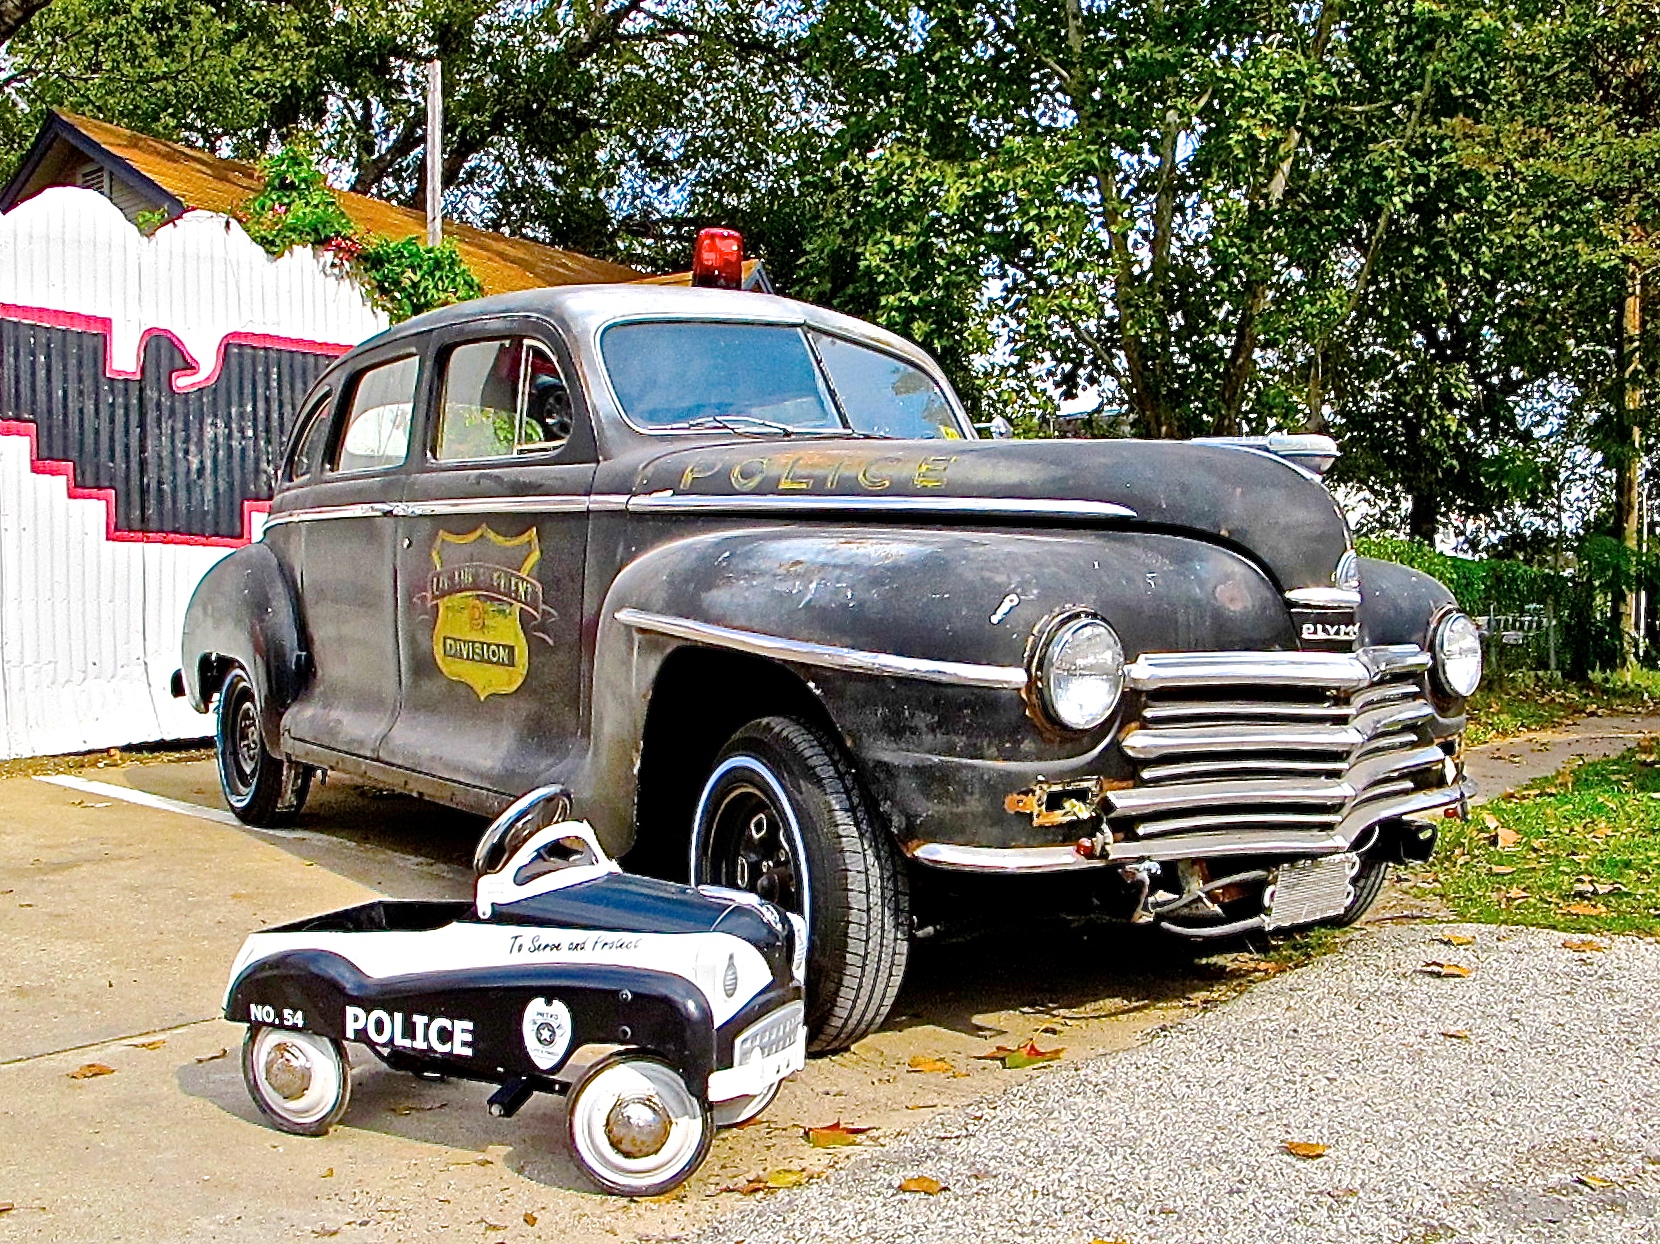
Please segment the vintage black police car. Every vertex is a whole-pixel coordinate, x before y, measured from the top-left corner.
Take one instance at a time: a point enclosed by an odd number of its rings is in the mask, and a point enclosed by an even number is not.
[[[542,783],[564,783],[608,850],[640,870],[750,890],[808,918],[810,950],[808,1017],[817,1049],[847,1044],[880,1023],[900,985],[911,931],[910,880],[950,870],[985,875],[1084,873],[1100,907],[1192,937],[1354,918],[1379,892],[1388,862],[1427,855],[1435,817],[1462,811],[1470,789],[1459,760],[1464,704],[1481,675],[1480,634],[1441,585],[1405,567],[1356,557],[1348,523],[1307,462],[1334,451],[1322,438],[1223,443],[980,440],[935,362],[909,343],[860,321],[763,293],[639,286],[548,289],[476,301],[413,319],[352,350],[322,377],[300,411],[263,538],[216,565],[188,608],[180,688],[202,712],[216,706],[224,795],[244,821],[271,825],[296,814],[315,770],[335,769],[488,814]]]

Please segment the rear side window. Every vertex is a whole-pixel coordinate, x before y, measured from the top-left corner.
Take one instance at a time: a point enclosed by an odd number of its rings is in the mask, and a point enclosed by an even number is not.
[[[358,377],[333,469],[342,472],[380,469],[401,464],[406,459],[419,365],[419,359],[412,356],[365,370]]]
[[[571,430],[571,394],[554,358],[541,344],[521,336],[466,343],[451,350],[447,358],[433,454],[438,461],[459,461],[555,451],[568,440]]]
[[[292,456],[284,473],[284,478],[290,482],[308,477],[320,463],[329,425],[328,414],[332,405],[332,391],[324,390],[305,410],[298,423],[299,431]]]

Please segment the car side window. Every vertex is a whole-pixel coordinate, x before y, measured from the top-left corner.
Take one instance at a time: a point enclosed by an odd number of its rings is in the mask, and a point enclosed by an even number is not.
[[[359,374],[333,466],[339,472],[372,470],[400,465],[407,455],[414,398],[419,371],[419,358],[412,356],[370,368]]]
[[[461,344],[453,348],[447,357],[433,453],[437,461],[459,461],[548,452],[562,447],[571,434],[572,408],[570,391],[552,354],[539,343],[524,337],[505,337]]]
[[[854,430],[907,439],[939,438],[961,439],[964,433],[939,386],[922,370],[894,356],[833,336],[814,332],[813,340],[839,400]]]
[[[303,413],[297,425],[300,429],[292,455],[284,472],[285,481],[296,481],[309,477],[320,461],[329,426],[328,413],[332,404],[332,390],[324,390]]]

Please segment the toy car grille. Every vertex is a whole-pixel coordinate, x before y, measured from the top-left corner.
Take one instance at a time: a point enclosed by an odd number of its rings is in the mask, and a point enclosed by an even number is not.
[[[1434,713],[1419,684],[1429,656],[1413,647],[1382,650],[1370,674],[1363,663],[1313,654],[1173,654],[1141,660],[1147,665],[1145,706],[1139,723],[1123,737],[1122,748],[1137,767],[1137,786],[1110,794],[1109,822],[1116,838],[1168,843],[1178,838],[1197,854],[1225,844],[1229,853],[1332,850],[1369,825],[1401,811],[1415,793],[1447,786],[1447,754],[1428,732]]]
[[[804,1019],[804,1006],[797,1001],[753,1024],[739,1035],[735,1043],[735,1065],[742,1065],[756,1058],[769,1058],[786,1050],[798,1039]]]

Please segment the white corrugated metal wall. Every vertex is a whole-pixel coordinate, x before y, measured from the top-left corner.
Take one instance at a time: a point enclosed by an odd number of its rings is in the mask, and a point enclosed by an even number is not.
[[[113,539],[114,513],[110,498],[70,487],[70,465],[41,461],[25,413],[0,428],[0,758],[84,750],[206,734],[211,722],[170,697],[167,682],[178,663],[179,631],[185,605],[200,576],[229,549],[158,532]],[[112,375],[137,375],[146,334],[169,333],[195,362],[172,380],[176,392],[212,382],[227,337],[283,348],[285,341],[347,347],[386,327],[354,284],[304,248],[273,261],[229,218],[194,211],[145,239],[106,198],[90,190],[54,187],[0,218],[0,318],[39,319],[44,314],[108,323],[107,371]]]

